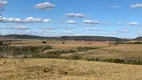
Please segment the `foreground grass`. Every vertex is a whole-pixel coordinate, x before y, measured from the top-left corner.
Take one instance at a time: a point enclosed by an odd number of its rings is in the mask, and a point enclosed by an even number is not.
[[[83,61],[67,60],[49,59],[0,59],[0,80],[141,80],[142,78],[142,66],[134,65],[116,64],[112,63],[94,62]]]

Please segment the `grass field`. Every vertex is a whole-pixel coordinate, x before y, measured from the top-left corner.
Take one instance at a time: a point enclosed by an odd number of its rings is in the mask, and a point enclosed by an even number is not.
[[[127,59],[142,60],[142,45],[140,44],[120,44],[117,46],[113,46],[109,47],[109,42],[104,42],[88,41],[65,41],[51,40],[53,41],[49,40],[50,41],[46,40],[37,40],[35,39],[31,40],[21,39],[23,40],[18,40],[11,42],[11,45],[9,46],[44,46],[48,45],[52,46],[53,49],[51,50],[44,51],[46,52],[56,50],[60,50],[75,49],[79,47],[99,47],[99,49],[97,49],[86,51],[78,52],[76,53],[83,55],[81,56],[86,57],[103,58],[112,58]],[[61,54],[64,56],[68,56],[72,54],[70,54]],[[48,44],[43,44],[42,41],[46,41],[47,43]],[[65,42],[65,44],[62,44],[62,42]]]
[[[97,46],[108,46],[108,43],[106,42],[100,42],[86,41],[65,41],[51,40],[53,41],[44,40],[42,41],[47,41],[47,44],[42,44],[42,42],[41,44],[42,40],[22,40],[20,41],[12,42],[12,45],[10,46],[39,46],[43,45],[41,46],[50,45],[54,48],[58,49],[62,49],[75,48],[77,47],[84,46],[94,47]],[[62,42],[65,42],[65,44],[62,44]]]
[[[83,55],[91,57],[102,58],[114,58],[125,59],[129,59],[142,60],[142,45],[130,44],[119,44],[121,45],[111,47],[107,47],[99,49],[87,51],[88,52],[82,52]]]
[[[120,64],[103,62],[89,61],[83,61],[87,58],[102,59],[114,59],[133,60],[138,60],[142,61],[142,45],[140,44],[120,44],[116,46],[112,45],[114,46],[109,47],[109,43],[107,42],[103,42],[83,41],[59,41],[55,40],[51,41],[43,40],[47,42],[48,43],[44,44],[43,45],[42,40],[20,40],[16,41],[12,41],[10,46],[19,46],[17,47],[24,46],[45,46],[49,45],[53,48],[49,50],[45,50],[42,54],[53,51],[66,50],[72,49],[73,50],[77,50],[78,47],[98,47],[95,49],[79,51],[78,51],[74,53],[69,53],[61,54],[62,57],[67,57],[71,56],[75,54],[79,54],[80,57],[81,55],[81,60],[76,61],[76,60],[56,59],[44,59],[46,58],[41,59],[37,58],[33,59],[0,59],[0,80],[141,80],[142,78],[142,66],[140,65]],[[65,44],[62,43],[65,42]]]
[[[11,42],[12,43],[11,46],[44,46],[49,45],[53,47],[53,49],[51,50],[44,51],[46,52],[56,50],[60,50],[75,49],[79,47],[99,47],[99,49],[92,50],[80,52],[76,52],[84,57],[88,57],[101,58],[114,58],[123,59],[132,60],[130,59],[137,60],[142,60],[142,45],[140,44],[120,44],[117,46],[113,46],[109,47],[109,43],[108,42],[104,42],[88,41],[65,41],[51,40],[53,41],[43,40],[44,41],[48,42],[46,43],[48,44],[43,44],[42,45],[42,40],[26,40],[27,39],[23,40],[24,39]],[[73,54],[71,54],[62,54],[62,56],[69,56]],[[62,44],[62,42],[65,42],[65,44]]]
[[[96,62],[83,61],[67,60],[48,59],[0,59],[0,80],[141,80],[142,78],[142,66],[135,65],[117,64],[112,63]]]

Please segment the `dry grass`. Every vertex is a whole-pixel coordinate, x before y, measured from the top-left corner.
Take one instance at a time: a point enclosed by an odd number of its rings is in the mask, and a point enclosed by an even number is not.
[[[142,66],[134,65],[120,64],[108,63],[98,62],[78,61],[72,60],[74,61],[69,60],[65,60],[47,59],[0,59],[0,80],[141,80],[142,78]],[[101,47],[100,49],[96,49],[85,52],[78,52],[78,53],[83,55],[83,57],[103,58],[111,58],[130,59],[137,59],[142,60],[142,45],[130,44],[124,44],[116,46],[108,47],[108,43],[104,42],[100,42],[80,41],[47,41],[47,44],[42,44],[41,42],[43,41],[39,40],[22,40],[20,41],[14,42],[13,41],[11,46],[42,46],[51,45],[53,48],[53,50],[68,49],[74,49],[78,47]],[[63,54],[63,56],[70,56],[70,54]],[[66,42],[63,45],[62,42]]]
[[[49,45],[53,47],[55,49],[69,49],[76,48],[81,46],[92,47],[101,47],[108,46],[108,43],[106,42],[102,42],[88,41],[61,41],[55,40],[51,41],[47,41],[47,44],[42,44],[42,40],[21,40],[23,41],[12,42],[12,45],[10,46],[44,46]],[[62,44],[62,42],[65,42],[65,44]]]
[[[132,65],[116,64],[110,63],[96,62],[78,61],[64,60],[46,59],[7,59],[0,59],[0,80],[141,80],[142,78],[142,66]],[[6,62],[5,63],[5,64],[2,63]]]
[[[105,48],[105,49],[112,50],[126,51],[130,52],[135,51],[141,51],[142,53],[142,44],[121,44],[121,45],[110,47]]]
[[[51,41],[47,41],[47,44],[41,44],[42,40],[22,40],[20,41],[12,42],[12,46],[30,46],[28,45],[33,46],[44,46],[49,45],[53,47],[53,50],[68,49],[74,49],[78,47],[101,47],[101,49],[97,49],[85,52],[78,53],[81,54],[84,56],[85,57],[103,58],[112,58],[127,59],[138,60],[136,59],[141,60],[142,60],[142,45],[140,44],[121,44],[117,46],[115,46],[109,47],[109,44],[107,42],[103,42],[87,41],[61,41],[55,40]],[[63,56],[69,56],[72,54],[63,54]],[[62,44],[62,42],[65,42],[65,44]]]

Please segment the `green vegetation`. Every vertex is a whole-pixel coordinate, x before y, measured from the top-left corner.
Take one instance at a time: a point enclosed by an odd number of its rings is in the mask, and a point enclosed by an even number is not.
[[[0,46],[0,55],[4,56],[2,55],[4,55],[7,57],[10,55],[14,57],[15,56],[22,55],[27,56],[25,55],[37,54],[42,51],[52,49],[52,47],[50,46],[38,46],[40,47],[36,46],[35,47],[33,46],[21,46],[23,47],[19,46],[21,47],[13,46]],[[8,56],[6,56],[6,55],[7,55]]]
[[[0,46],[4,45],[3,44],[3,41],[0,41]]]
[[[127,42],[121,42],[121,41],[110,44],[108,42],[104,47],[104,43],[103,42],[103,46],[99,46],[92,42],[84,42],[83,41],[79,43],[79,40],[78,42],[72,41],[58,41],[54,42],[52,41],[48,41],[48,45],[42,45],[46,43],[46,41],[42,41],[43,44],[41,44],[41,40],[35,40],[35,43],[39,42],[40,45],[37,46],[36,44],[34,46],[34,41],[27,41],[28,44],[25,43],[27,42],[23,41],[24,42],[20,42],[14,43],[17,45],[13,45],[13,42],[6,42],[0,41],[0,58],[6,58],[10,57],[17,58],[53,58],[62,59],[79,60],[96,61],[107,62],[116,63],[129,64],[133,64],[142,65],[141,57],[140,57],[136,55],[140,55],[141,51],[140,49],[141,45],[137,45],[137,44],[141,44],[141,42],[134,42],[130,44],[135,44],[130,46],[128,46],[130,45],[125,43]],[[24,45],[21,46],[16,46],[20,44],[20,43]],[[3,45],[7,43],[10,43],[10,45]],[[110,47],[106,45],[108,45],[113,45]],[[137,49],[133,49],[137,47],[139,49],[135,50]],[[116,44],[121,44],[116,46],[115,46]],[[88,44],[86,43],[90,43],[93,45]],[[33,45],[28,45],[30,43]],[[74,44],[69,44],[72,43]],[[65,44],[66,43],[68,44]],[[83,43],[83,46],[82,44]]]
[[[107,62],[115,63],[128,64],[141,65],[142,65],[142,61],[138,60],[130,60],[118,59],[111,58],[109,59],[110,58],[106,59],[93,58],[85,58],[84,60],[90,61],[94,61]]]
[[[96,47],[78,47],[77,50],[80,51],[86,51],[95,49],[99,49]]]
[[[126,44],[142,44],[142,42],[137,42],[139,41],[135,42],[129,42]]]

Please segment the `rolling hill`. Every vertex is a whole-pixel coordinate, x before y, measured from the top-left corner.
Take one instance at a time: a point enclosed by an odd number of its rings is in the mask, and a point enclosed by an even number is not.
[[[78,40],[91,41],[126,41],[129,39],[124,39],[115,37],[111,37],[99,36],[68,36],[54,37],[45,37],[41,36],[29,35],[22,35],[13,34],[9,35],[4,35],[0,37],[4,38],[8,38],[21,39],[43,39],[56,40]]]
[[[133,40],[135,40],[142,41],[142,37],[138,37]]]

